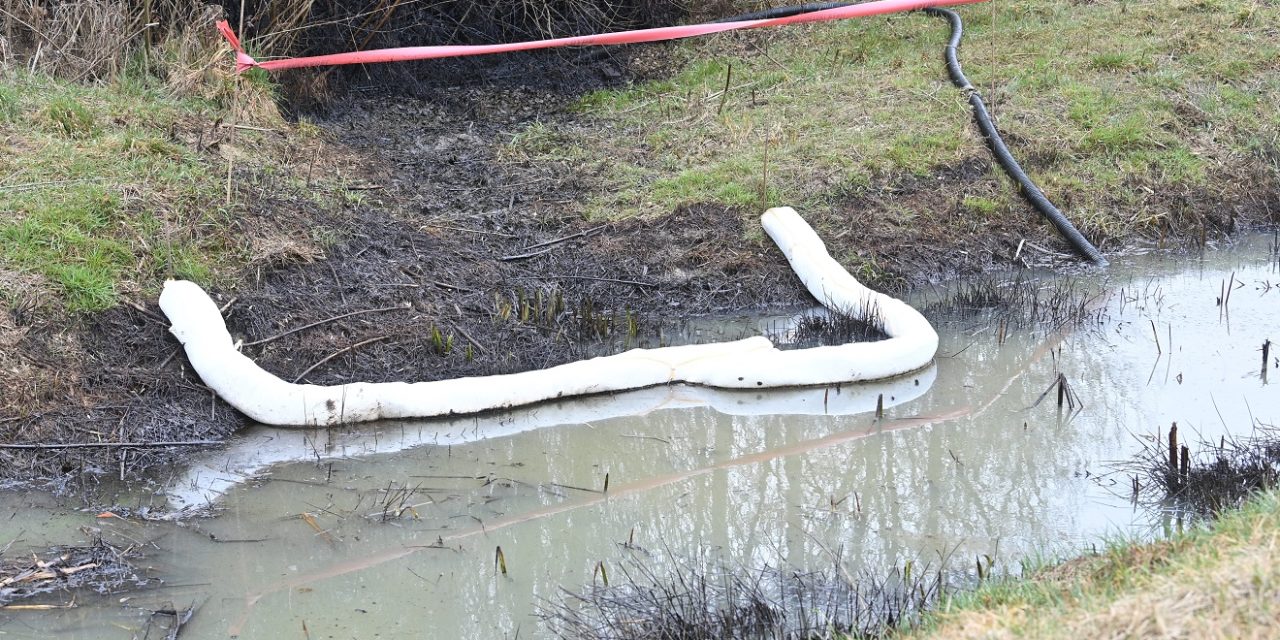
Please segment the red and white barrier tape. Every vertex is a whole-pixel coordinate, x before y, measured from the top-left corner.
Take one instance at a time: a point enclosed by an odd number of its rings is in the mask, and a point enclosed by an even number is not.
[[[686,38],[737,30],[839,20],[917,10],[931,7],[950,6],[980,2],[986,0],[877,0],[869,2],[780,18],[677,26],[511,43],[486,45],[443,45],[393,48],[274,60],[258,62],[244,52],[239,40],[226,21],[218,22],[218,28],[237,53],[237,71],[241,72],[254,67],[269,70],[278,70],[307,67],[406,61],[503,53],[570,46],[608,45],[641,43]]]

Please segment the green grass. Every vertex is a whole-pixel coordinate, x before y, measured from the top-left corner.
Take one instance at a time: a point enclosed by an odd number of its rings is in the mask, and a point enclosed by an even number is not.
[[[61,294],[70,312],[96,311],[115,305],[122,291],[154,289],[165,277],[184,277],[206,282],[222,269],[237,265],[240,250],[225,237],[231,208],[226,207],[223,166],[216,156],[200,153],[178,133],[206,125],[220,113],[220,107],[203,100],[174,98],[158,83],[145,78],[124,77],[112,83],[88,85],[14,72],[0,75],[0,175],[6,176],[0,184],[0,268],[36,273]]]
[[[800,207],[816,207],[987,155],[963,96],[949,82],[940,58],[949,30],[942,20],[919,13],[705,39],[679,44],[677,71],[666,79],[584,96],[575,108],[610,136],[586,135],[580,124],[542,125],[541,137],[558,141],[545,154],[603,171],[602,187],[584,207],[591,216],[657,215],[688,202],[716,202],[753,208],[783,202]],[[1072,202],[1071,213],[1087,229],[1119,238],[1146,231],[1157,217],[1132,211],[1160,206],[1157,194],[1198,190],[1220,195],[1247,190],[1243,172],[1275,154],[1280,115],[1280,14],[1253,0],[1081,3],[1064,0],[1022,0],[959,8],[967,26],[960,57],[968,76],[981,89],[1016,155],[1052,197]],[[1012,185],[1001,182],[999,200],[1011,199]],[[765,176],[763,148],[770,146],[769,170]],[[767,204],[759,193],[767,181]]]
[[[1272,622],[1280,611],[1280,564],[1274,550],[1280,539],[1280,494],[1272,492],[1258,496],[1241,510],[1227,514],[1207,528],[1197,528],[1159,542],[1116,542],[1100,553],[1063,563],[1030,570],[1026,577],[991,581],[974,591],[959,593],[926,617],[921,627],[902,635],[907,638],[1010,638],[1149,637],[1143,630],[1178,629],[1187,637],[1269,637]]]

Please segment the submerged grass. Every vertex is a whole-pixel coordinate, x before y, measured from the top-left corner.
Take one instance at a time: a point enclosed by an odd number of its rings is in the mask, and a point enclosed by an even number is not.
[[[1175,422],[1166,436],[1143,440],[1143,449],[1133,462],[1118,466],[1118,472],[1131,479],[1134,499],[1178,518],[1193,522],[1211,519],[1227,511],[1238,508],[1256,493],[1276,488],[1280,475],[1280,430],[1258,423],[1253,434],[1247,437],[1222,438],[1217,442],[1184,443],[1178,441],[1178,428]]]
[[[1019,271],[1012,278],[987,276],[959,281],[944,288],[936,288],[921,295],[920,308],[931,318],[959,317],[968,322],[997,325],[1003,331],[1016,328],[1043,327],[1054,329],[1065,327],[1080,327],[1102,319],[1108,294],[1104,286],[1090,285],[1073,276],[1056,276],[1049,278],[1030,277]]]
[[[986,97],[1006,137],[1045,191],[1062,205],[1086,232],[1103,238],[1190,233],[1201,226],[1229,232],[1234,213],[1198,210],[1187,203],[1200,195],[1222,198],[1251,193],[1258,175],[1275,176],[1280,150],[1280,47],[1273,35],[1280,29],[1280,15],[1251,0],[1090,3],[1026,0],[960,8],[968,29],[960,54],[965,70]],[[679,46],[684,63],[667,79],[591,94],[578,101],[578,110],[613,132],[607,136],[582,136],[540,123],[539,139],[555,139],[554,155],[568,155],[587,166],[597,165],[606,185],[587,207],[587,215],[609,217],[665,213],[681,203],[710,201],[756,209],[782,203],[811,208],[852,200],[906,177],[919,177],[987,155],[963,96],[949,84],[941,58],[948,30],[945,22],[921,13],[721,36]],[[1023,210],[1014,186],[988,169],[970,180],[995,185],[955,196],[969,215],[983,217]],[[545,153],[517,133],[512,146],[533,157]]]
[[[634,560],[613,569],[613,585],[604,562],[596,566],[597,583],[544,605],[537,614],[557,637],[585,640],[626,640],[642,638],[792,639],[829,638],[841,633],[861,638],[883,636],[887,631],[911,622],[942,595],[949,583],[945,573],[931,569],[895,570],[884,576],[867,572],[854,577],[838,566],[824,571],[804,572],[789,568],[752,568],[732,566],[703,557],[692,561],[671,560],[667,569],[659,559],[636,556]]]

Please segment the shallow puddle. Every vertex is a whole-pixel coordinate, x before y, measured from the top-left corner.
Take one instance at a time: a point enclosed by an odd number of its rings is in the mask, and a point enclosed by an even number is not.
[[[1129,502],[1129,478],[1111,471],[1175,421],[1192,442],[1280,421],[1279,368],[1264,381],[1260,348],[1265,339],[1280,341],[1280,276],[1272,236],[1253,236],[1202,257],[1138,256],[1117,261],[1101,282],[1080,278],[1080,288],[1108,292],[1086,304],[1080,325],[1020,327],[994,312],[932,313],[943,343],[934,368],[883,383],[767,393],[731,393],[684,387],[658,388],[454,421],[388,423],[351,430],[316,431],[257,429],[165,481],[174,506],[215,503],[219,515],[180,524],[95,517],[43,496],[0,494],[0,504],[17,515],[0,523],[0,542],[19,539],[10,552],[85,539],[80,527],[100,527],[111,541],[134,540],[160,583],[150,590],[108,597],[77,593],[75,609],[1,614],[0,631],[12,637],[125,638],[140,636],[154,608],[198,606],[183,638],[376,637],[481,638],[546,637],[534,608],[602,582],[601,563],[616,581],[628,563],[644,563],[660,575],[665,562],[710,554],[750,566],[826,567],[838,553],[849,570],[880,570],[912,561],[972,568],[977,556],[993,556],[998,570],[1016,571],[1020,559],[1072,554],[1115,536],[1156,536],[1168,523]],[[1040,399],[1061,371],[1084,408],[1059,410],[1055,392]],[[1062,286],[1060,278],[1039,284],[1045,292]],[[133,494],[139,503],[166,499]],[[67,594],[40,602],[66,603]]]

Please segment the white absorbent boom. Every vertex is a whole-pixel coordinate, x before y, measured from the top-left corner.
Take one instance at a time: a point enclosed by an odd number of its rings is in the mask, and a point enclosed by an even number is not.
[[[939,345],[936,332],[918,311],[901,301],[865,287],[835,261],[809,225],[791,207],[768,209],[761,222],[810,293],[829,309],[859,317],[875,318],[888,340],[782,351],[764,337],[714,344],[642,349],[521,373],[426,382],[353,383],[330,386],[288,383],[263,369],[237,350],[216,305],[198,285],[187,281],[167,281],[159,301],[191,363],[203,381],[228,403],[259,423],[281,426],[324,426],[383,419],[428,417],[498,410],[555,399],[679,383],[728,388],[770,388],[829,384],[888,378],[920,369],[931,362]]]

